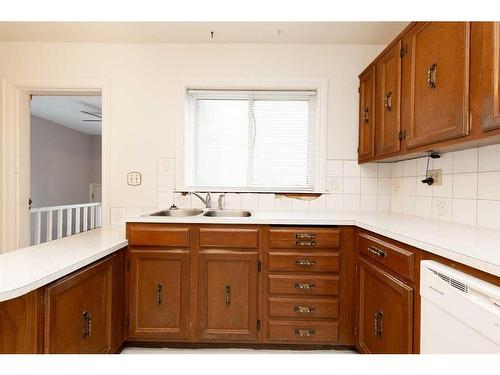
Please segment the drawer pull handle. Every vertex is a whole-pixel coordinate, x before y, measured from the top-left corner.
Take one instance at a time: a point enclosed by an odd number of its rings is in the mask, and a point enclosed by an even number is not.
[[[381,337],[382,336],[383,328],[383,315],[382,311],[377,311],[374,316],[374,335],[377,336]]]
[[[295,329],[295,335],[301,337],[311,337],[315,335],[315,330],[313,329]]]
[[[309,267],[313,266],[316,264],[315,260],[298,259],[294,261],[296,266]]]
[[[296,241],[296,245],[299,246],[315,246],[316,244],[316,242],[314,241]]]
[[[163,286],[162,284],[158,284],[157,286],[156,293],[156,301],[157,305],[161,305],[162,303],[162,296]]]
[[[316,234],[314,233],[296,233],[295,239],[314,239],[316,238]]]
[[[389,92],[389,93],[385,95],[384,100],[384,107],[386,111],[390,112],[392,109],[392,92]]]
[[[227,285],[229,286],[225,286],[225,302],[226,306],[230,306],[231,304],[231,286]]]
[[[89,312],[85,311],[84,311],[82,316],[83,326],[83,330],[82,334],[83,338],[84,339],[91,336],[92,332],[92,326],[91,315]]]
[[[369,252],[379,257],[381,257],[383,258],[387,256],[386,252],[378,248],[373,246],[369,246],[368,249]]]
[[[295,289],[311,289],[315,288],[315,284],[311,283],[295,283],[294,286]]]
[[[435,63],[428,66],[427,79],[429,88],[434,89],[436,88],[437,82],[436,84],[437,76],[437,64]]]
[[[315,312],[315,310],[314,306],[295,306],[294,310],[296,313],[303,314],[310,314]]]

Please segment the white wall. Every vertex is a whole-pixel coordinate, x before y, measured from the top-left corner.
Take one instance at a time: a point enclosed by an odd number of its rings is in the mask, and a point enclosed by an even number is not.
[[[157,207],[161,202],[157,201],[158,183],[158,161],[175,157],[175,131],[179,113],[179,82],[188,80],[246,78],[264,79],[299,78],[329,78],[328,130],[328,158],[339,161],[356,159],[357,138],[358,86],[357,76],[384,46],[368,45],[154,45],[27,43],[0,43],[2,73],[9,76],[82,77],[109,77],[111,86],[111,156],[111,206],[132,213],[137,210]],[[138,187],[131,187],[126,184],[127,171],[140,171],[143,175],[143,184]]]
[[[57,205],[84,203],[89,202],[89,182],[100,182],[100,168],[95,170],[96,159],[100,157],[100,136],[91,136],[35,116],[31,116],[31,132],[30,136],[31,150],[30,158],[31,190],[31,197],[33,201],[33,207],[41,207]]]

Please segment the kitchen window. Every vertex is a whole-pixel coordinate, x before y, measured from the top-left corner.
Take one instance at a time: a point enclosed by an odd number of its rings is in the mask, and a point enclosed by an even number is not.
[[[316,90],[305,91],[289,90],[284,91],[264,90],[259,91],[237,90],[204,90],[188,89],[187,94],[187,122],[184,141],[184,187],[195,190],[256,191],[278,192],[295,191],[316,191],[318,176],[318,133],[316,115]]]

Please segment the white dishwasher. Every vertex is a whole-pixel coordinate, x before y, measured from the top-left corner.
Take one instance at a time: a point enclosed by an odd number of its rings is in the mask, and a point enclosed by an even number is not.
[[[491,284],[434,261],[424,260],[421,264],[420,292],[421,298],[421,353],[452,354],[468,353],[472,354],[487,353],[500,353],[500,287]]]

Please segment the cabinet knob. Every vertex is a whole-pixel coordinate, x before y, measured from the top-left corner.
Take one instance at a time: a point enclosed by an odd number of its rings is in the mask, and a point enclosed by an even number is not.
[[[163,286],[162,284],[158,284],[157,286],[156,293],[156,302],[159,306],[160,305],[162,304],[162,296]]]
[[[314,313],[315,309],[314,306],[295,306],[294,309],[295,312],[301,314],[309,314]]]
[[[369,121],[369,109],[367,106],[364,111],[362,116],[362,120],[367,124]]]
[[[313,329],[295,329],[295,331],[294,332],[296,336],[303,337],[311,337],[315,335],[315,330]]]
[[[82,331],[82,338],[84,339],[91,336],[92,332],[92,324],[91,315],[88,311],[84,311],[82,315],[83,328]]]
[[[294,261],[296,266],[306,267],[310,267],[315,265],[316,264],[315,260],[302,259],[298,259]]]
[[[295,289],[311,289],[315,288],[315,284],[311,283],[302,283],[298,282],[300,283],[295,283],[294,286]]]
[[[374,336],[378,336],[381,337],[383,332],[383,312],[381,311],[377,311],[374,315]]]
[[[437,64],[435,63],[428,66],[427,79],[429,88],[434,89],[436,88],[437,82],[436,83],[437,77]]]
[[[384,107],[386,111],[390,112],[392,109],[392,92],[390,92],[386,94],[384,98]]]
[[[230,306],[231,304],[231,286],[227,285],[229,286],[225,286],[225,302],[226,306]]]

